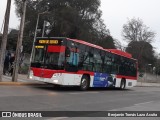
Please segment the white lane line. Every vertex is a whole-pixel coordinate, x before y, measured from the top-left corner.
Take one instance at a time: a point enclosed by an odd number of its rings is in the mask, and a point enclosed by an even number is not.
[[[148,101],[150,102],[146,102],[134,104],[135,106],[140,105],[148,104],[154,102],[152,101]]]

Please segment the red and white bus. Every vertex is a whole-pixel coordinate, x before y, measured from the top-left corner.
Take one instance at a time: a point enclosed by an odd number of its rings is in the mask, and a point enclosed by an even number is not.
[[[41,81],[47,83],[51,83],[56,85],[69,86],[80,86],[80,90],[85,90],[91,87],[117,87],[123,89],[135,86],[137,82],[137,61],[128,53],[119,50],[113,49],[105,49],[99,46],[80,40],[61,37],[52,37],[50,38],[37,38],[34,47],[33,54],[31,62],[31,66],[29,78],[35,80]]]

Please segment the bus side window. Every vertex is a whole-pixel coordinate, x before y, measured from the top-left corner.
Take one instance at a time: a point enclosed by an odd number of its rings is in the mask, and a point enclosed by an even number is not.
[[[113,58],[112,63],[112,72],[113,74],[117,74],[119,71],[118,56],[117,55],[113,55],[114,60]]]
[[[70,57],[70,49],[67,47],[66,46],[65,57]]]
[[[70,57],[70,61],[69,62],[71,65],[78,66],[79,60],[79,53],[75,52],[71,52]]]
[[[102,62],[101,51],[95,48],[94,51],[94,57],[93,55],[94,59],[94,70],[92,71],[98,72],[102,72]]]
[[[71,72],[77,72],[78,70],[79,56],[79,51],[75,44],[76,43],[69,42],[68,45],[68,47],[66,47],[65,56],[65,70]]]
[[[80,58],[79,63],[78,65],[79,69],[91,71],[93,71],[94,64],[93,61],[94,61],[93,58],[93,48],[89,47],[90,46],[80,45],[79,48],[80,49],[79,56],[79,60]]]
[[[69,64],[70,54],[70,50],[67,46],[66,49],[65,54],[66,64]]]
[[[66,54],[65,52],[66,56],[65,54],[66,58],[66,63],[68,63],[70,65],[78,66],[79,60],[79,54],[77,48],[68,48],[67,46],[66,50]]]

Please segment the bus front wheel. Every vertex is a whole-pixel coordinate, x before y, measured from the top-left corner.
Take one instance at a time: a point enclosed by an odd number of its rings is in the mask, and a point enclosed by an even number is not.
[[[123,90],[124,90],[126,86],[126,80],[124,79],[121,80],[120,89]]]
[[[83,91],[87,90],[89,88],[89,84],[90,84],[88,76],[84,75],[81,80],[80,89]]]

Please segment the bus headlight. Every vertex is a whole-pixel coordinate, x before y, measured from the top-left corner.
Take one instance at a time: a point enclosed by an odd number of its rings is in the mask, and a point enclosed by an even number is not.
[[[53,80],[54,83],[58,83],[58,80],[54,79],[56,80]]]

